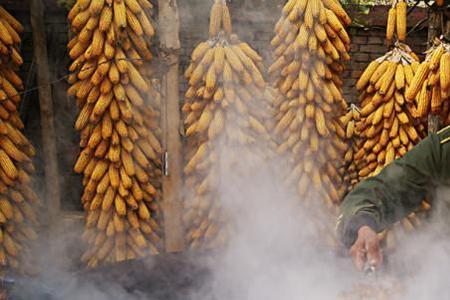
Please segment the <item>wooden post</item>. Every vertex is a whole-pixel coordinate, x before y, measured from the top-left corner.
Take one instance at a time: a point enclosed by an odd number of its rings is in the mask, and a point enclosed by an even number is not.
[[[50,78],[47,51],[47,42],[45,30],[44,15],[44,5],[42,0],[30,0],[30,5],[31,23],[33,38],[34,59],[36,66],[37,81],[40,107],[42,134],[42,151],[45,175],[45,193],[46,205],[48,209],[48,216],[47,225],[51,228],[59,214],[60,208],[60,191],[57,156],[56,145],[56,136],[55,132],[53,104],[52,89],[50,82]]]
[[[428,15],[429,13],[428,26],[428,47],[431,47],[433,45],[433,41],[435,37],[439,37],[441,33],[441,13],[434,6],[429,8]],[[438,131],[440,127],[440,116],[432,114],[429,114],[428,119],[428,132],[432,133]]]
[[[180,24],[179,19],[178,5],[176,0],[159,0],[159,30],[161,58],[167,66],[167,72],[163,78],[162,87],[163,93],[161,115],[162,121],[163,143],[165,151],[164,160],[165,166],[163,180],[163,204],[165,235],[165,246],[166,252],[178,252],[183,251],[185,247],[184,232],[182,221],[182,200],[181,196],[182,182],[182,162],[180,128],[179,80],[179,54],[180,50],[179,29]]]
[[[444,34],[447,40],[450,41],[450,8],[447,8],[446,11],[445,16],[445,20],[446,24],[445,27],[445,32]]]

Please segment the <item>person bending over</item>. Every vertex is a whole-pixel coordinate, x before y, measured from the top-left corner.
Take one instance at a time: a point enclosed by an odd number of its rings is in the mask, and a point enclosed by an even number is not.
[[[338,219],[337,230],[340,239],[349,249],[357,269],[362,270],[367,263],[374,266],[380,265],[383,259],[377,234],[417,209],[425,198],[430,199],[434,207],[441,204],[450,208],[450,126],[440,130],[437,134],[432,133],[402,157],[389,164],[377,175],[360,182],[344,199],[341,205],[341,214]],[[448,199],[440,196],[438,191],[444,190],[449,187]],[[446,217],[450,220],[450,214]]]

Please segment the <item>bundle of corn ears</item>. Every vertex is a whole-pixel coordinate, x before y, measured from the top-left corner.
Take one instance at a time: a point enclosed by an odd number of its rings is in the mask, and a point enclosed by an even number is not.
[[[18,107],[21,101],[20,92],[24,87],[18,73],[18,68],[22,65],[23,61],[19,53],[19,47],[21,40],[19,35],[23,30],[23,26],[0,5],[0,145],[0,265],[15,268],[28,269],[24,262],[30,262],[22,256],[30,256],[29,247],[29,241],[36,239],[37,218],[35,205],[38,201],[38,197],[31,188],[32,184],[30,174],[34,172],[34,167],[32,163],[32,158],[35,154],[35,150],[27,139],[21,132],[24,127],[19,115]]]
[[[269,108],[271,103],[271,95],[266,89],[266,83],[262,74],[262,59],[249,45],[241,41],[232,32],[232,26],[229,11],[225,2],[220,0],[214,3],[211,10],[210,29],[210,39],[199,44],[194,50],[191,57],[192,61],[185,74],[189,84],[183,108],[187,140],[186,151],[186,164],[184,171],[186,178],[185,184],[188,191],[186,196],[184,222],[187,230],[186,239],[191,248],[214,248],[222,245],[227,239],[228,232],[225,228],[227,224],[222,204],[220,189],[227,177],[232,176],[237,178],[241,175],[236,170],[236,164],[248,163],[255,157],[267,157],[268,149],[265,143],[270,143],[268,126],[270,122]]]
[[[278,143],[277,153],[289,158],[291,169],[287,181],[290,185],[295,186],[304,204],[309,206],[313,204],[328,207],[334,212],[347,189],[343,180],[344,155],[348,149],[345,127],[338,119],[347,111],[347,105],[342,94],[342,81],[340,77],[344,69],[343,63],[349,59],[350,39],[345,28],[351,21],[339,2],[334,0],[289,0],[283,9],[282,15],[275,27],[275,37],[271,40],[274,62],[269,69],[273,85],[281,94],[274,102],[276,126],[272,132]],[[332,235],[332,228],[328,232]]]
[[[440,115],[443,122],[446,125],[450,124],[450,49],[450,45],[442,40],[436,39],[434,44],[427,52],[426,60],[420,64],[410,86],[408,88],[406,92],[406,100],[415,103],[417,108],[414,112],[414,116],[418,118],[422,118],[430,114]]]
[[[78,0],[70,11],[68,17],[75,35],[68,45],[73,62],[69,70],[73,72],[69,79],[71,86],[68,93],[75,96],[80,112],[75,127],[81,134],[81,152],[75,166],[75,172],[83,174],[84,193],[81,200],[86,213],[86,228],[83,238],[88,244],[88,248],[82,258],[91,268],[102,263],[122,261],[159,253],[161,238],[161,219],[158,197],[161,186],[161,154],[159,116],[160,100],[150,80],[151,70],[149,66],[152,55],[150,50],[151,40],[155,33],[150,17],[153,6],[148,0]]]
[[[386,29],[386,39],[391,42],[396,35],[398,41],[403,41],[406,39],[407,29],[407,2],[402,0],[393,0],[392,6],[389,10],[388,15]]]

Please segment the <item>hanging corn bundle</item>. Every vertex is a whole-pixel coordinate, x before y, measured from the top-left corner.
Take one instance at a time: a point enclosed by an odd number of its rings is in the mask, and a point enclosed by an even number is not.
[[[398,43],[394,49],[385,55],[370,63],[355,86],[361,91],[360,101],[362,119],[357,126],[360,138],[365,142],[355,155],[354,159],[359,169],[359,176],[363,178],[375,175],[396,158],[401,157],[417,143],[425,133],[425,128],[416,123],[412,113],[416,107],[405,99],[404,92],[412,83],[415,71],[419,64],[417,58],[406,45]]]
[[[27,138],[20,132],[24,127],[17,108],[20,102],[20,92],[23,88],[23,84],[17,72],[23,61],[18,51],[21,40],[19,34],[23,30],[22,25],[0,5],[0,133],[0,266],[27,269],[25,265],[27,261],[24,256],[30,256],[27,246],[30,240],[36,239],[37,216],[34,206],[39,200],[31,187],[31,179],[29,174],[35,172],[31,159],[35,155],[35,151]]]
[[[415,101],[417,108],[414,112],[414,116],[418,118],[426,117],[429,114],[440,115],[445,126],[450,124],[449,102],[450,94],[450,44],[436,38],[434,45],[427,52],[426,60],[420,64],[410,86],[406,92],[406,100],[411,102]]]
[[[226,174],[238,176],[237,172],[233,173],[233,167],[240,162],[248,162],[253,157],[266,155],[264,147],[261,147],[260,141],[269,141],[269,136],[266,124],[270,121],[270,113],[264,109],[270,105],[270,93],[265,91],[266,84],[262,74],[262,58],[247,44],[240,41],[233,32],[228,8],[223,0],[214,1],[211,11],[209,35],[210,39],[199,44],[194,50],[191,57],[192,61],[185,74],[189,84],[183,107],[187,141],[185,174],[186,179],[185,184],[188,191],[185,201],[184,221],[186,229],[186,239],[191,248],[213,248],[222,245],[226,240],[225,215],[219,190]]]
[[[386,29],[386,38],[390,43],[394,39],[394,35],[398,41],[403,41],[406,39],[407,29],[407,2],[403,0],[394,0],[391,7],[388,12],[387,24]]]
[[[69,42],[70,56],[73,60],[70,70],[73,74],[70,78],[71,87],[67,93],[76,97],[80,112],[75,127],[81,134],[81,152],[74,168],[76,172],[84,175],[82,203],[87,214],[85,231],[83,238],[89,245],[82,259],[91,267],[104,263],[117,262],[159,252],[160,236],[160,211],[158,205],[158,196],[160,188],[161,164],[160,158],[161,154],[159,120],[159,100],[149,79],[151,74],[148,64],[151,59],[150,44],[154,31],[150,16],[153,6],[148,0],[78,0],[68,14],[75,37]]]
[[[419,59],[406,44],[396,42],[392,51],[370,63],[357,82],[356,87],[361,94],[359,98],[362,118],[357,124],[357,130],[361,145],[354,157],[359,173],[360,178],[376,175],[385,166],[397,158],[402,156],[418,142],[422,136],[426,134],[422,120],[418,120],[415,115],[415,104],[408,100],[406,91],[414,81],[414,75],[419,67]],[[403,11],[404,2],[394,1],[388,16],[387,36],[390,41],[393,33],[397,27],[397,38],[401,39],[404,32],[400,33],[405,27],[406,17]]]
[[[359,180],[378,174],[387,164],[407,153],[412,148],[427,134],[424,120],[414,118],[415,104],[405,98],[405,91],[412,86],[414,76],[419,67],[418,57],[404,44],[396,43],[395,48],[385,55],[370,63],[355,86],[360,91],[361,119],[357,124],[356,129],[358,133],[358,149],[353,158],[358,171]],[[389,248],[393,247],[396,235],[401,231],[410,231],[416,226],[420,225],[421,221],[416,217],[416,213],[412,213],[395,227],[393,231],[383,233],[388,235],[386,239]],[[429,206],[424,201],[424,207]]]
[[[347,105],[342,95],[340,74],[343,70],[343,61],[349,60],[350,39],[344,27],[352,22],[339,3],[334,0],[291,0],[283,7],[283,13],[275,28],[276,35],[271,42],[274,52],[274,62],[269,69],[269,73],[274,80],[274,85],[282,95],[275,100],[276,124],[273,133],[278,142],[277,154],[289,156],[293,167],[287,181],[296,187],[305,202],[318,198],[324,200],[327,206],[332,207],[339,203],[346,189],[342,182],[342,177],[339,170],[343,163],[342,159],[348,147],[345,141],[345,130],[337,119],[347,110]]]

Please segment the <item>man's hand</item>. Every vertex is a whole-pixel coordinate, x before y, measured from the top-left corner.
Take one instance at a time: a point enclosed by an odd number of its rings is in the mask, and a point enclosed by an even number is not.
[[[366,262],[375,267],[381,265],[383,258],[380,247],[379,243],[379,239],[376,232],[372,228],[368,226],[363,226],[358,230],[358,234],[356,242],[353,245],[350,250],[354,263],[356,267],[359,271],[363,271]]]

